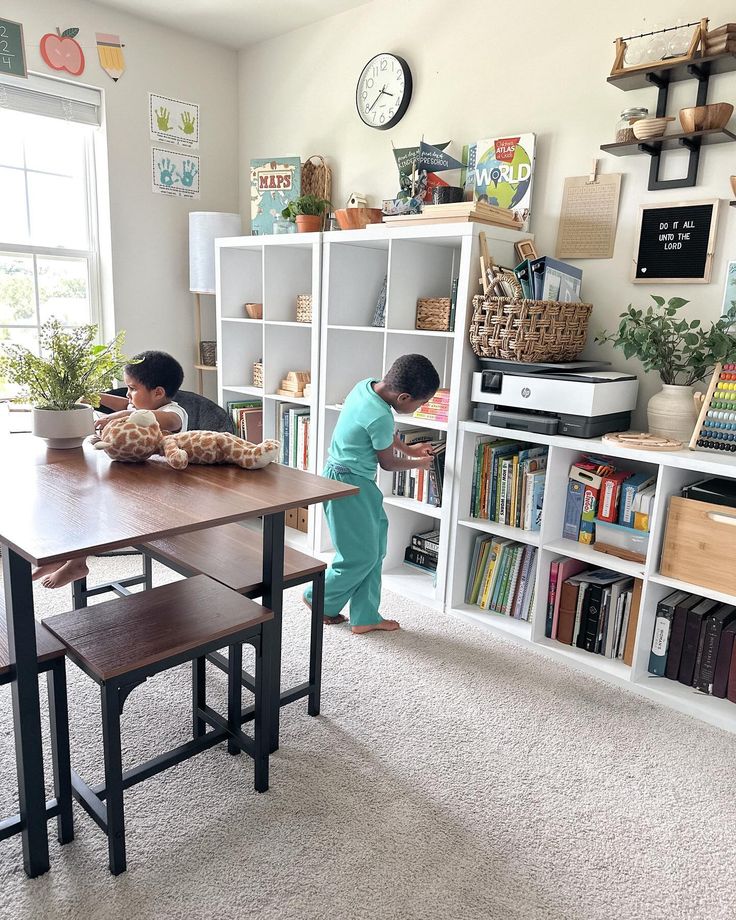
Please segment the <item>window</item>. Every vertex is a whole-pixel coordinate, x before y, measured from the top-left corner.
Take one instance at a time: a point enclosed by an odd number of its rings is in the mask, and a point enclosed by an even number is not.
[[[57,96],[26,92],[35,104],[8,108],[8,94],[0,83],[0,342],[16,342],[37,350],[39,346],[39,327],[53,316],[68,326],[100,321],[94,150],[95,125],[77,122],[70,102]],[[13,395],[13,388],[0,377],[0,398]],[[37,114],[49,100],[58,106],[58,113]]]

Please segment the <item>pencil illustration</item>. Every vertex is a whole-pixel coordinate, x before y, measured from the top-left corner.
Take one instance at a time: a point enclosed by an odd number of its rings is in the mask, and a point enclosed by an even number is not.
[[[99,59],[102,69],[116,82],[125,70],[125,62],[123,52],[123,46],[118,35],[100,33],[96,33],[96,39]]]

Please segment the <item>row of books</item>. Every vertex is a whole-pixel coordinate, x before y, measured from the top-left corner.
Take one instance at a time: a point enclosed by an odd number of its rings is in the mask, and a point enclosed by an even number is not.
[[[471,517],[483,520],[489,520],[530,531],[539,531],[541,523],[548,451],[547,447],[535,447],[512,440],[481,437],[476,440],[470,508]]]
[[[263,424],[262,403],[258,398],[238,401],[231,401],[226,403],[226,410],[232,418],[235,433],[240,437],[257,445],[263,441]]]
[[[681,591],[676,591],[662,599],[657,606],[648,670],[651,674],[671,679],[710,695],[736,702],[736,606]]]
[[[449,413],[449,401],[450,397],[449,390],[444,388],[438,390],[432,398],[415,412],[413,416],[418,419],[429,419],[440,422],[447,422]]]
[[[304,471],[309,470],[310,411],[309,407],[291,406],[287,403],[279,403],[278,410],[279,439],[281,443],[281,450],[280,463]]]
[[[634,529],[645,532],[649,532],[649,520],[655,493],[655,476],[649,473],[618,469],[606,458],[587,456],[570,467],[563,527],[563,537],[590,545],[596,541],[596,521]]]
[[[404,562],[419,569],[434,573],[437,571],[439,547],[440,532],[438,528],[430,531],[411,535],[411,544],[405,548]]]
[[[408,498],[437,507],[441,506],[442,500],[446,442],[442,440],[435,440],[436,432],[420,428],[404,430],[399,431],[399,438],[408,445],[423,443],[431,444],[433,450],[432,461],[428,470],[418,469],[397,471],[393,473],[392,494]]]
[[[466,590],[465,603],[496,613],[523,620],[531,621],[533,608],[536,573],[537,547],[490,535],[479,535],[475,540]]]
[[[526,259],[514,268],[514,272],[522,288],[522,296],[527,299],[572,302],[579,302],[582,282],[582,270],[567,263],[559,261],[548,256],[543,256],[533,259]]]
[[[551,563],[545,626],[545,635],[562,643],[613,659],[622,659],[627,666],[632,664],[641,593],[641,581],[607,569],[593,568],[578,560],[560,557]]]

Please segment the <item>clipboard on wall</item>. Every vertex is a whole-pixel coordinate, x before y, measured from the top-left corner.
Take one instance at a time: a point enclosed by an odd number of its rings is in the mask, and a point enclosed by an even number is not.
[[[587,176],[569,177],[565,179],[555,254],[558,259],[609,259],[613,257],[616,233],[621,181],[621,173],[604,174],[598,173],[598,160],[594,158],[591,173]]]

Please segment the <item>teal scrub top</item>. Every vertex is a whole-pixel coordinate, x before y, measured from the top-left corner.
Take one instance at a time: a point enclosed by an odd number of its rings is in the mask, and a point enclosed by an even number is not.
[[[337,463],[349,468],[353,474],[373,480],[376,476],[377,452],[386,449],[392,444],[394,436],[394,421],[391,407],[374,391],[372,385],[375,381],[370,378],[361,381],[351,390],[340,413],[330,447],[330,457]]]

